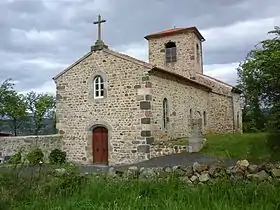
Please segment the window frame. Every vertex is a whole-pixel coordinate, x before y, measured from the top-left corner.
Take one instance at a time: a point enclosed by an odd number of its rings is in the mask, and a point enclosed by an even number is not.
[[[168,102],[167,98],[164,98],[163,101],[163,117],[162,115],[163,123],[163,129],[166,130],[168,129],[168,120],[169,122],[168,117]]]
[[[200,47],[198,43],[196,45],[196,52],[197,62],[199,65],[201,57],[200,54]]]
[[[104,78],[100,75],[96,75],[94,78],[93,83],[93,98],[96,99],[103,99],[105,96],[105,82]],[[98,86],[97,88],[95,87]]]
[[[171,41],[165,44],[165,59],[166,63],[172,63],[177,61],[177,49],[176,44],[175,42],[171,42]]]
[[[207,121],[207,114],[205,110],[203,113],[203,123],[204,127],[206,127],[208,122]]]

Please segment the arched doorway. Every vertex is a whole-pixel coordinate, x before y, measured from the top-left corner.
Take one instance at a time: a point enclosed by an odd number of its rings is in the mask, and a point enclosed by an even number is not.
[[[107,128],[98,126],[100,127],[98,127],[94,128],[92,132],[92,144],[93,162],[95,164],[108,164],[108,132]]]

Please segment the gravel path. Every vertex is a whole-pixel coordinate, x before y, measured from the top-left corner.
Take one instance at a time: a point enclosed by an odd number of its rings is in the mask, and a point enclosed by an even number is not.
[[[134,164],[128,165],[113,166],[114,169],[119,170],[124,170],[130,167],[131,166],[135,166],[148,168],[151,167],[158,167],[173,166],[180,165],[184,166],[193,165],[194,162],[197,162],[201,164],[205,164],[210,165],[218,162],[223,165],[230,166],[235,164],[236,162],[235,160],[227,159],[223,160],[211,157],[197,153],[180,153],[180,154],[158,157],[145,161]],[[81,167],[82,172],[87,172],[89,173],[94,172],[97,170],[107,171],[110,167],[106,166],[100,166],[89,165],[85,166]]]

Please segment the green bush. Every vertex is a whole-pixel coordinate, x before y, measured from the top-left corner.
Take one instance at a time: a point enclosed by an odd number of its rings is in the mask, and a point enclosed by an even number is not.
[[[15,154],[11,156],[11,157],[8,161],[9,164],[20,164],[22,159],[22,155],[20,150],[19,152],[18,152]]]
[[[51,164],[62,164],[66,162],[66,152],[62,151],[58,149],[53,149],[55,150],[52,150],[49,156],[49,160]]]
[[[270,149],[271,154],[273,159],[276,160],[280,158],[280,102],[276,104],[271,111],[270,115],[270,119],[267,125],[268,134],[267,139],[267,144]]]
[[[37,148],[36,148],[34,149],[33,149],[29,152],[27,153],[26,158],[28,160],[29,164],[34,165],[39,165],[41,161],[42,163],[43,161],[44,155],[41,149]]]

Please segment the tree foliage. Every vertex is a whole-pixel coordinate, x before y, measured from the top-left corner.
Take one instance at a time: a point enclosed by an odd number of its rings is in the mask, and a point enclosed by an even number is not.
[[[13,90],[13,84],[11,83],[11,79],[9,79],[5,80],[2,84],[1,82],[0,89],[0,115],[3,116],[4,116],[4,109],[5,105],[4,104],[7,99],[8,96],[12,94]]]
[[[9,125],[10,127],[13,131],[14,135],[17,135],[17,132],[19,128],[27,119],[27,106],[24,99],[23,95],[18,93],[18,92],[13,89],[14,84],[9,80],[7,80],[2,83],[0,88],[1,96],[1,106],[0,110],[1,116],[7,119],[9,119]]]
[[[280,107],[278,104],[280,100],[280,28],[275,26],[274,30],[268,32],[270,38],[260,42],[255,49],[250,51],[246,58],[240,65],[238,69],[238,87],[243,91],[244,105],[244,124],[248,123],[255,127],[256,130],[267,129],[272,120],[276,126],[279,123],[280,119],[274,119],[279,111],[277,107]]]
[[[44,121],[43,121],[46,116],[55,116],[53,115],[55,103],[55,98],[51,95],[39,93],[41,94],[39,94],[33,91],[31,91],[25,97],[29,112],[32,114],[32,122],[35,128],[34,131],[34,135],[38,135],[40,130],[44,127]]]
[[[54,96],[47,94],[39,93],[41,94],[36,93],[32,91],[25,95],[21,94],[14,89],[14,85],[11,79],[8,79],[0,84],[0,123],[6,126],[4,127],[8,129],[13,131],[14,135],[18,135],[18,130],[29,130],[29,133],[33,134],[38,135],[45,126],[46,125],[44,120],[47,118],[55,122],[55,100]],[[51,130],[55,131],[54,128]]]

